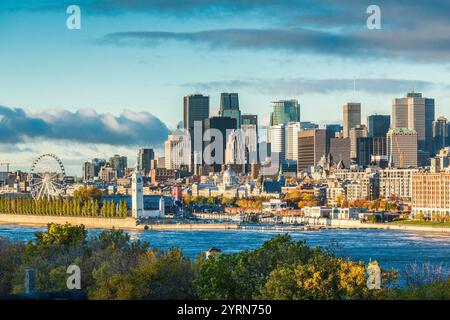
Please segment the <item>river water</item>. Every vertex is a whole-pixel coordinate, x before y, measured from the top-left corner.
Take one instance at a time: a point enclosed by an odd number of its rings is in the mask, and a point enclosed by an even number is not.
[[[400,231],[371,229],[367,230],[358,229],[348,230],[329,229],[325,230],[305,231],[246,230],[212,230],[190,231],[128,231],[132,240],[138,239],[149,242],[152,248],[167,249],[171,247],[180,247],[186,255],[193,259],[201,252],[211,247],[216,247],[227,253],[237,252],[256,248],[264,242],[278,234],[287,232],[296,240],[305,240],[311,246],[333,247],[337,255],[367,262],[371,259],[376,260],[383,268],[395,268],[402,273],[405,267],[413,263],[429,263],[434,266],[440,266],[448,275],[450,271],[450,235]],[[0,225],[0,238],[5,237],[13,241],[28,241],[34,239],[34,233],[44,228],[7,225]],[[94,229],[88,231],[91,236],[99,233],[103,230]]]

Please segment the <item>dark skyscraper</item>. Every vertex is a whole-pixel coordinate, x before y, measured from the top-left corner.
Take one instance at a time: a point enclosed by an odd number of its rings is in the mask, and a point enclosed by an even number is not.
[[[430,153],[430,155],[433,155],[434,148],[433,137],[433,123],[435,120],[435,99],[425,98],[425,151]]]
[[[144,173],[144,175],[148,175],[148,172],[149,174],[151,167],[150,169],[151,160],[154,160],[154,150],[150,148],[140,148],[138,154],[138,170]]]
[[[127,166],[127,158],[126,156],[122,156],[115,154],[117,155],[115,155],[109,159],[109,164],[110,162],[111,167],[117,171],[117,176],[118,178],[122,178],[124,176]]]
[[[203,136],[195,137],[194,130],[194,126],[195,122],[200,123],[200,128],[204,127],[204,121],[209,118],[210,109],[209,100],[209,96],[205,96],[200,94],[195,94],[193,95],[189,95],[184,97],[183,113],[183,119],[184,129],[189,131],[191,139],[191,164],[198,163],[202,163],[203,160],[198,158],[197,156],[201,151],[203,143]],[[192,171],[193,167],[191,165],[190,168]]]
[[[241,126],[241,113],[239,107],[239,101],[238,94],[236,93],[221,93],[221,100],[219,114],[223,117],[229,117],[235,119],[237,123],[237,127],[240,128]]]
[[[448,146],[450,146],[450,138],[449,134],[450,126],[447,119],[444,117],[439,117],[433,124],[433,128],[434,148],[434,153],[437,153],[442,149]]]
[[[205,96],[200,94],[193,95],[189,95],[184,97],[183,121],[185,129],[192,130],[194,127],[194,121],[200,121],[202,122],[209,117],[210,109],[209,96]]]
[[[391,118],[389,115],[372,115],[367,118],[368,129],[368,137],[377,137],[375,138],[381,137],[386,138],[386,135],[389,130],[390,126]]]
[[[219,171],[222,164],[224,164],[225,151],[228,134],[230,130],[237,129],[237,125],[236,120],[230,117],[212,117],[205,120],[204,131],[204,137],[205,141],[204,146],[204,152],[210,144],[214,143],[215,139],[213,132],[207,130],[212,129],[216,129],[220,131],[222,137],[221,148],[222,156],[220,157],[216,150],[211,152],[207,152],[204,156],[205,161],[210,156],[215,158],[215,160],[212,164],[214,165],[214,170]]]

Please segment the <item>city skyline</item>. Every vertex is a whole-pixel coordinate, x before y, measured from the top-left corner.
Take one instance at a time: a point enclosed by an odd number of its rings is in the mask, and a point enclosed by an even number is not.
[[[406,10],[412,17],[415,12],[423,12],[429,18],[418,21],[401,16],[396,5],[381,0],[382,30],[368,30],[366,26],[366,3],[354,6],[334,5],[325,1],[319,5],[303,1],[291,1],[281,4],[269,0],[259,7],[254,1],[244,4],[231,1],[215,4],[222,10],[194,1],[186,1],[179,13],[174,1],[145,3],[140,1],[135,6],[116,3],[108,6],[101,2],[94,6],[86,1],[77,1],[81,9],[82,30],[68,30],[65,25],[67,1],[35,1],[32,6],[18,2],[0,4],[0,40],[6,49],[1,53],[0,66],[3,76],[0,80],[0,128],[3,138],[0,144],[0,161],[10,161],[14,169],[28,170],[33,157],[45,152],[58,153],[68,168],[68,173],[80,175],[82,162],[88,158],[101,157],[108,158],[116,153],[128,156],[133,165],[139,148],[154,148],[158,155],[163,155],[162,145],[168,134],[182,119],[182,96],[193,93],[209,94],[212,115],[220,110],[220,92],[238,92],[242,113],[256,114],[261,127],[268,126],[272,100],[297,99],[301,106],[302,120],[320,123],[342,123],[342,104],[354,101],[361,102],[363,123],[367,116],[376,113],[390,115],[392,98],[403,96],[414,89],[436,100],[436,116],[449,116],[448,48],[436,45],[445,40],[448,23],[444,14],[446,4],[422,7],[420,1]],[[317,44],[329,35],[329,47]],[[265,42],[250,40],[260,33]],[[407,40],[389,38],[396,32]],[[275,41],[281,35],[286,35],[284,43]],[[292,14],[291,5],[297,5],[299,11]],[[441,23],[437,31],[433,21]],[[369,41],[374,41],[378,49],[373,48]],[[419,27],[421,32],[407,31]],[[303,43],[303,49],[295,44],[299,41]],[[343,43],[352,45],[345,51]],[[231,30],[239,30],[239,37]],[[311,10],[303,10],[307,4]],[[380,36],[390,39],[381,41]]]

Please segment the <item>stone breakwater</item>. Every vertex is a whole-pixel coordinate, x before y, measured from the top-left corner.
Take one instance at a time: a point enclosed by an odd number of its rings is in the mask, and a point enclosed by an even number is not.
[[[213,230],[236,229],[240,228],[237,224],[223,223],[173,223],[151,224],[146,225],[137,223],[136,219],[132,218],[113,218],[91,217],[79,217],[57,216],[29,215],[15,214],[0,214],[0,224],[12,224],[28,226],[45,226],[50,223],[64,224],[68,223],[72,225],[83,225],[87,228],[94,229],[114,229],[137,230]]]

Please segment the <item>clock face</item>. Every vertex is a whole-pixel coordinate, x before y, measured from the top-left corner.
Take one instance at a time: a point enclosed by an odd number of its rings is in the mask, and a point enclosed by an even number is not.
[[[141,183],[141,178],[138,178],[137,181],[137,183]]]

